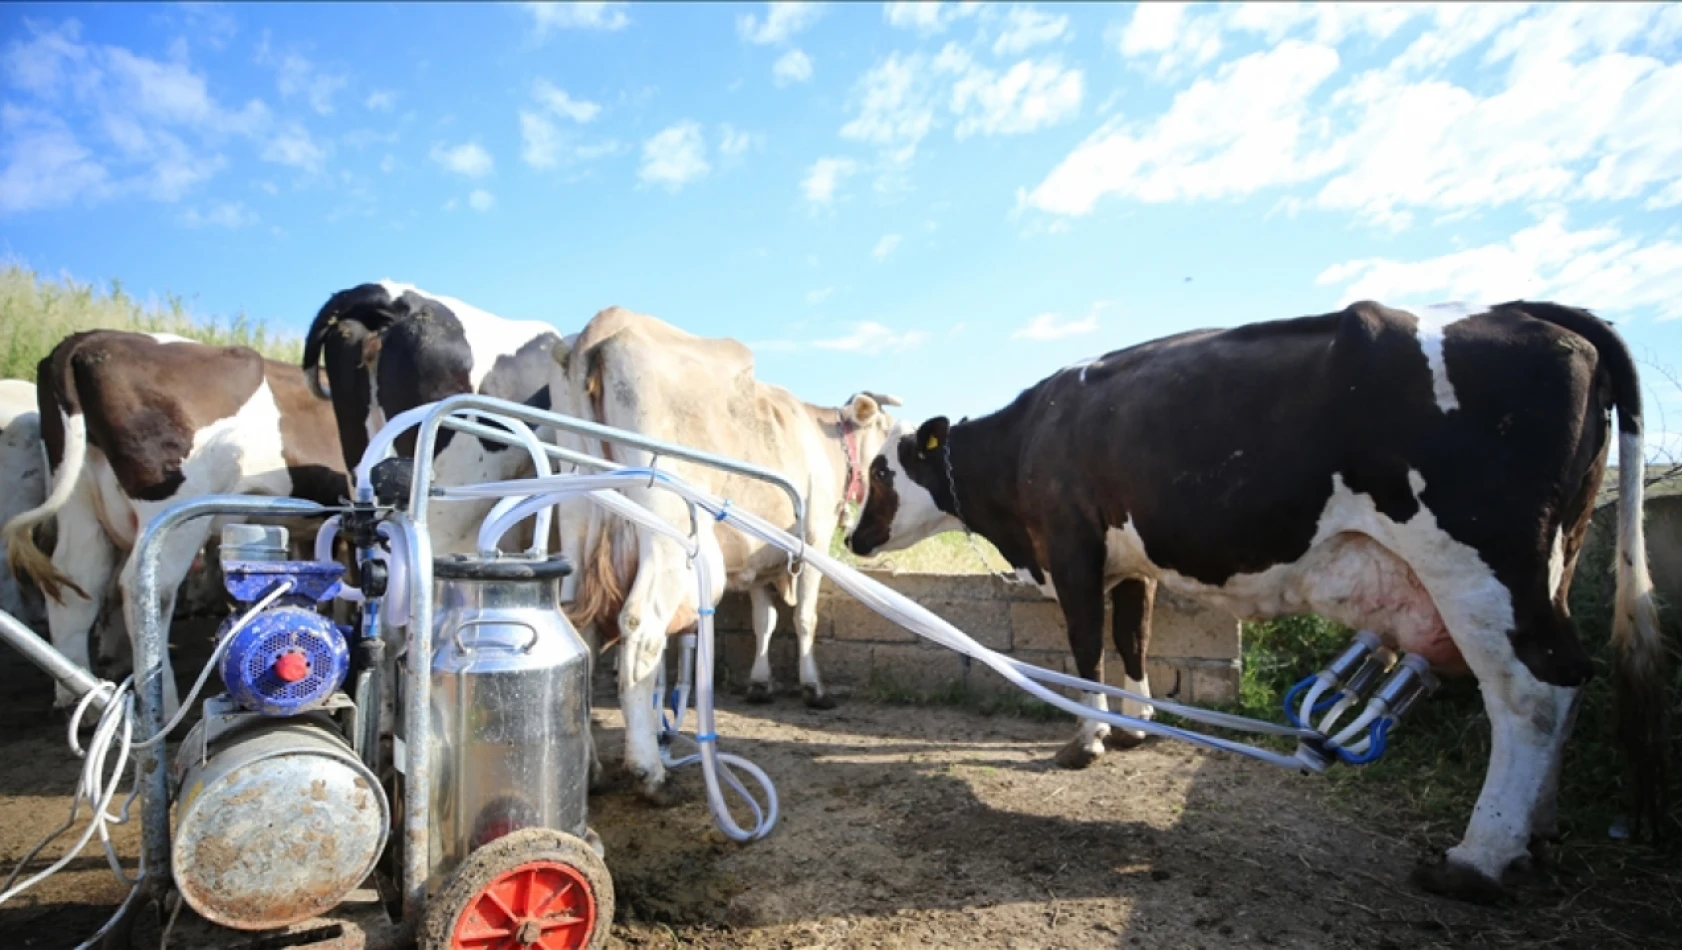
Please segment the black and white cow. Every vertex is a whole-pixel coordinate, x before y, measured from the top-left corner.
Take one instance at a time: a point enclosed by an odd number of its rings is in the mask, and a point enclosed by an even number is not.
[[[331,400],[347,466],[356,467],[373,436],[391,418],[411,408],[462,393],[478,393],[549,409],[548,379],[552,366],[550,352],[562,336],[545,322],[507,320],[452,298],[384,280],[339,291],[320,309],[308,333],[302,366],[316,396]],[[525,451],[474,438],[458,438],[448,429],[440,431],[434,458],[436,485],[447,486],[518,477],[531,462]],[[474,552],[478,528],[494,501],[433,504],[427,512],[435,554]],[[398,455],[412,456],[417,433],[412,429],[393,446]]]
[[[55,648],[88,669],[88,635],[101,609],[119,552],[130,552],[147,525],[169,507],[185,499],[210,494],[249,494],[297,497],[337,505],[348,496],[348,483],[334,442],[331,416],[309,393],[297,367],[265,359],[249,348],[204,345],[169,335],[96,330],[66,336],[38,366],[37,393],[40,430],[52,476],[50,493],[40,504],[11,518],[2,529],[12,572],[30,578],[46,596],[47,622]],[[157,573],[167,616],[172,614],[175,595],[217,522],[208,518],[186,522],[169,536]],[[137,561],[127,556],[118,575],[129,631],[135,630],[133,594]],[[50,559],[37,545],[35,527],[56,517],[57,536]],[[177,696],[166,653],[163,669],[167,708],[174,710]],[[59,686],[54,704],[66,707],[75,697]]]
[[[1409,312],[1361,301],[1340,312],[1174,335],[1069,367],[1040,382],[993,415],[952,425],[942,416],[900,432],[872,462],[867,502],[848,544],[859,555],[902,547],[939,532],[966,527],[988,538],[1018,569],[1056,591],[1080,675],[1100,677],[1104,594],[1146,604],[1156,583],[1251,619],[1312,612],[1380,634],[1392,648],[1423,656],[1442,674],[1473,673],[1481,686],[1493,732],[1486,780],[1463,840],[1418,877],[1423,887],[1473,900],[1497,896],[1503,872],[1537,839],[1553,835],[1559,761],[1591,663],[1569,616],[1567,594],[1606,462],[1614,409],[1619,433],[1619,499],[1616,615],[1621,741],[1633,769],[1641,814],[1655,815],[1662,792],[1663,657],[1643,541],[1640,389],[1630,352],[1610,325],[1583,310],[1523,300],[1482,309],[1448,306]],[[1117,643],[1133,680],[1144,679],[1140,610],[1118,611]],[[1079,767],[1100,754],[1105,728],[1088,723],[1059,760]]]

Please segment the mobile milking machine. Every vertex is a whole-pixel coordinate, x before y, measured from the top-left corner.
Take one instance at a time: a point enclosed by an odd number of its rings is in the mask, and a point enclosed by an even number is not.
[[[587,825],[589,652],[560,610],[560,582],[571,566],[547,552],[548,518],[557,501],[577,493],[672,540],[688,554],[697,578],[698,630],[685,644],[672,703],[663,748],[681,735],[699,750],[668,765],[701,764],[710,810],[729,838],[755,841],[775,827],[778,805],[772,781],[750,762],[719,752],[713,709],[713,578],[699,553],[703,514],[787,552],[791,568],[812,567],[889,620],[986,665],[1037,698],[1079,716],[1319,774],[1336,761],[1359,765],[1377,759],[1399,717],[1437,685],[1419,657],[1395,657],[1366,631],[1330,664],[1291,689],[1281,725],[1174,703],[1043,669],[987,649],[915,602],[803,543],[805,500],[785,476],[741,462],[490,397],[462,394],[403,413],[378,433],[356,472],[352,504],[334,509],[292,499],[215,495],[181,502],[148,525],[138,544],[136,675],[118,685],[99,681],[1,612],[0,636],[82,698],[71,723],[72,747],[88,760],[73,813],[91,807],[89,826],[69,855],[22,882],[6,881],[0,904],[62,867],[98,834],[119,877],[128,880],[110,847],[111,806],[131,754],[143,821],[140,873],[118,916],[83,946],[116,932],[143,897],[161,909],[162,945],[169,941],[183,902],[205,921],[240,931],[288,931],[279,948],[329,938],[341,945],[449,947],[592,947],[602,943],[612,918],[613,890],[599,841]],[[188,520],[211,516],[254,518],[328,517],[312,561],[287,560],[284,528],[247,522],[224,527],[221,558],[226,587],[241,606],[219,629],[215,651],[175,717],[166,724],[160,663],[167,643],[156,569],[169,533]],[[789,493],[800,525],[798,537],[652,467],[632,469],[538,440],[533,426],[560,429],[769,481]],[[440,427],[528,450],[537,473],[528,479],[441,488],[434,485],[431,459]],[[428,502],[497,499],[478,536],[479,556],[433,559],[425,522]],[[1133,700],[1178,718],[1219,728],[1296,739],[1294,755],[1083,705],[1055,688]],[[680,496],[693,515],[686,533],[615,491],[630,486],[657,488]],[[207,700],[169,767],[163,743],[192,706],[214,667],[226,691]],[[361,587],[350,587],[330,554],[335,533],[355,547]],[[503,533],[534,517],[534,546],[515,556],[497,550]],[[339,627],[317,609],[335,598],[361,605],[355,624]],[[385,457],[398,433],[419,426],[414,461]],[[85,753],[76,729],[90,708],[99,716]],[[723,789],[739,796],[754,821],[738,826]],[[551,460],[560,461],[598,474],[552,474]],[[680,735],[692,692],[696,734]],[[761,787],[763,807],[737,770]]]

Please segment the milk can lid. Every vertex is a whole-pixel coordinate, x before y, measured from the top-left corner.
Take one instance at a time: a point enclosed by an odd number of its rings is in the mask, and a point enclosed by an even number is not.
[[[550,580],[566,577],[574,571],[570,560],[560,554],[538,559],[521,556],[491,556],[454,554],[434,559],[434,578],[439,579],[457,579],[495,581]]]

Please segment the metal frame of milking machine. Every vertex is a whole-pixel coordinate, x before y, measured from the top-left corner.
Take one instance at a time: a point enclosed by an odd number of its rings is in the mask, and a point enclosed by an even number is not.
[[[401,664],[404,692],[396,730],[402,735],[402,808],[401,925],[411,935],[424,912],[428,872],[430,820],[430,725],[433,595],[432,544],[425,529],[434,480],[433,451],[440,428],[518,448],[540,447],[551,459],[605,471],[621,470],[624,465],[518,435],[513,426],[548,426],[589,438],[640,448],[661,457],[676,458],[774,484],[786,492],[793,504],[800,538],[806,538],[806,501],[790,479],[769,469],[590,422],[489,397],[464,393],[436,402],[418,426],[407,509],[385,508],[384,517],[405,535],[409,602],[406,655]],[[205,496],[173,505],[147,526],[135,548],[138,629],[135,633],[136,709],[141,736],[154,736],[164,724],[161,665],[167,641],[167,618],[162,617],[158,570],[164,541],[177,526],[200,517],[229,516],[285,518],[327,517],[347,509],[297,499],[244,496]],[[140,751],[138,766],[141,800],[142,860],[151,899],[164,898],[171,847],[166,743]],[[24,650],[26,656],[60,680],[79,682],[84,693],[98,682],[37,640],[41,650]],[[510,427],[505,430],[457,416],[466,413]],[[359,715],[379,720],[377,710],[359,710]],[[371,511],[375,506],[357,501],[350,508]]]

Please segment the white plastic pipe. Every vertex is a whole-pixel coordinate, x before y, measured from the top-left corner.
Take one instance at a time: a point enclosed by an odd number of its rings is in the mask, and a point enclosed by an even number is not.
[[[623,478],[635,484],[659,485],[680,495],[733,527],[789,553],[804,550],[807,562],[871,609],[927,639],[981,661],[1014,684],[1047,703],[1077,716],[1247,756],[1285,767],[1323,770],[1316,763],[1148,720],[1091,708],[1047,689],[1041,682],[1133,700],[1186,719],[1220,727],[1259,733],[1303,737],[1316,735],[1308,730],[1185,706],[1038,667],[991,651],[917,603],[808,546],[760,518],[703,493],[662,471],[622,470],[611,476],[556,476],[546,479],[488,483],[444,490],[446,497],[496,497],[514,493],[551,492],[569,494],[577,490],[566,484],[575,479],[592,481]],[[618,495],[611,497],[650,518],[651,514]],[[698,652],[710,654],[710,645],[702,643]],[[697,688],[697,707],[699,716],[701,690]],[[705,659],[697,656],[698,671]],[[656,518],[667,530],[676,531]],[[602,493],[592,490],[593,499]]]

